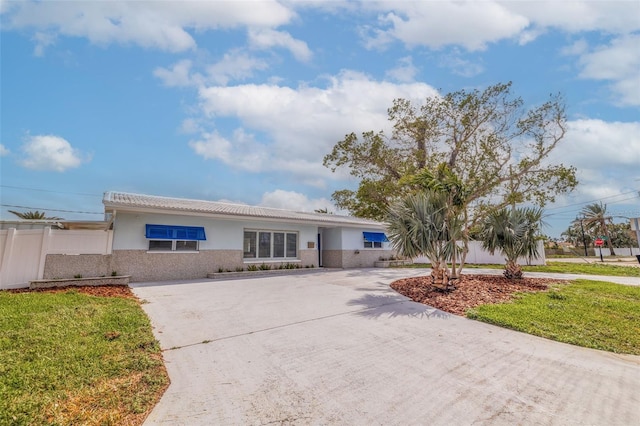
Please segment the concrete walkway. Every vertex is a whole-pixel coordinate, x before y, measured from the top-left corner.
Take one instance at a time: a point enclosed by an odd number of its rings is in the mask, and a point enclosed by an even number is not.
[[[638,272],[638,277],[624,277],[591,275],[579,274],[567,274],[536,272],[524,272],[524,277],[553,278],[563,279],[567,280],[582,279],[598,281],[603,281],[626,285],[636,286],[640,286],[640,269]],[[474,268],[472,269],[463,269],[463,274],[476,274],[499,275],[503,274],[503,269],[490,269]]]
[[[640,420],[640,357],[624,356],[562,344],[451,315],[411,301],[389,289],[389,284],[398,278],[424,274],[426,270],[404,269],[366,269],[317,272],[301,275],[219,281],[207,280],[178,283],[148,283],[134,285],[134,292],[149,303],[141,305],[150,316],[162,349],[172,383],[149,417],[146,425],[386,425],[547,424],[633,425]]]

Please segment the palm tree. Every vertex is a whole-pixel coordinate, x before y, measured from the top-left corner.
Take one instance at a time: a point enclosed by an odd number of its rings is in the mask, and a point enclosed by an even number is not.
[[[316,209],[314,211],[315,213],[326,214],[334,214],[328,210],[328,208],[324,207],[326,208],[322,208]]]
[[[606,205],[601,202],[591,204],[584,207],[580,210],[584,227],[595,235],[604,235],[612,255],[615,255],[610,234],[608,225],[612,225],[612,217],[606,215]]]
[[[503,208],[488,215],[483,224],[480,234],[484,248],[492,254],[499,249],[506,256],[506,263],[504,276],[510,279],[520,279],[523,275],[521,267],[518,263],[518,258],[525,256],[536,259],[540,256],[536,236],[541,227],[542,210],[538,208]]]
[[[420,190],[440,194],[441,200],[445,208],[446,214],[443,220],[447,223],[456,227],[455,233],[450,231],[449,236],[462,243],[462,249],[458,250],[456,245],[449,260],[451,264],[450,280],[456,280],[461,272],[468,252],[469,231],[464,226],[468,219],[467,212],[465,208],[470,192],[461,179],[451,169],[448,163],[440,163],[435,171],[427,168],[420,169],[415,175],[410,175],[404,178],[406,183],[417,186]]]
[[[62,218],[56,217],[47,217],[45,212],[35,211],[20,212],[9,210],[9,212],[17,216],[21,219],[26,220],[62,220]]]
[[[387,211],[387,225],[388,237],[395,250],[400,254],[409,258],[413,258],[423,255],[429,258],[432,270],[431,277],[433,286],[446,291],[454,289],[455,275],[452,277],[447,265],[448,261],[457,257],[462,249],[456,243],[462,228],[462,222],[459,216],[453,215],[447,207],[447,195],[441,192],[428,191],[408,196],[392,205]]]

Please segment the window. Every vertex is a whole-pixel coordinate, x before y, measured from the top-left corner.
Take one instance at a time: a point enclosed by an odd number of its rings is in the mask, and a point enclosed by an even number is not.
[[[204,227],[185,226],[163,225],[147,224],[145,236],[149,239],[159,239],[192,240],[206,240]]]
[[[279,231],[271,231],[245,230],[243,241],[243,257],[246,259],[274,259],[297,258],[297,249],[298,233]]]
[[[298,257],[297,256],[297,234],[293,233],[287,233],[287,257],[294,258]]]
[[[198,251],[199,247],[199,241],[206,240],[204,227],[164,225],[147,224],[145,235],[149,242],[149,251],[187,251],[189,252]]]
[[[149,251],[171,251],[172,249],[173,242],[170,240],[149,240]]]
[[[250,232],[244,231],[244,258],[256,258],[256,232]]]
[[[388,242],[388,239],[384,233],[376,232],[363,232],[364,244],[364,248],[382,248],[382,242]]]
[[[271,257],[271,232],[259,232],[259,248],[258,253],[259,251],[258,257],[263,258]]]
[[[277,258],[281,258],[285,257],[285,233],[281,232],[273,233],[274,240],[273,241],[273,257]]]
[[[188,240],[187,241],[181,240],[177,240],[175,243],[175,250],[178,251],[197,251],[198,249],[198,241],[194,241]]]

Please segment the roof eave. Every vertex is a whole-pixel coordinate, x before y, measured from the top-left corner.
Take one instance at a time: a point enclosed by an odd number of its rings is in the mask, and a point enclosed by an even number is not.
[[[110,210],[124,212],[158,213],[159,214],[184,214],[193,216],[228,219],[253,219],[271,222],[301,223],[306,224],[310,223],[325,227],[346,226],[361,228],[384,228],[386,224],[378,222],[366,222],[360,223],[356,222],[337,220],[306,219],[300,218],[296,219],[292,218],[280,218],[267,216],[235,213],[218,213],[176,208],[177,209],[168,208],[125,205],[104,200],[105,212]]]

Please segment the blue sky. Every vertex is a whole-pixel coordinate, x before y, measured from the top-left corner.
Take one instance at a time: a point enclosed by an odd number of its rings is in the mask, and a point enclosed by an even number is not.
[[[386,111],[395,97],[419,102],[428,96],[463,89],[481,89],[499,82],[513,81],[513,91],[532,107],[558,91],[566,100],[570,131],[549,160],[576,166],[580,187],[547,207],[547,235],[558,236],[586,203],[602,200],[613,215],[640,217],[640,1],[608,1],[344,2],[336,1],[154,1],[106,2],[88,1],[0,2],[1,104],[0,117],[1,219],[13,219],[7,210],[38,209],[68,219],[101,219],[103,191],[113,190],[180,197],[237,202],[297,210],[334,209],[330,199],[333,190],[358,186],[346,171],[334,173],[322,166],[322,158],[346,133],[388,129]]]

